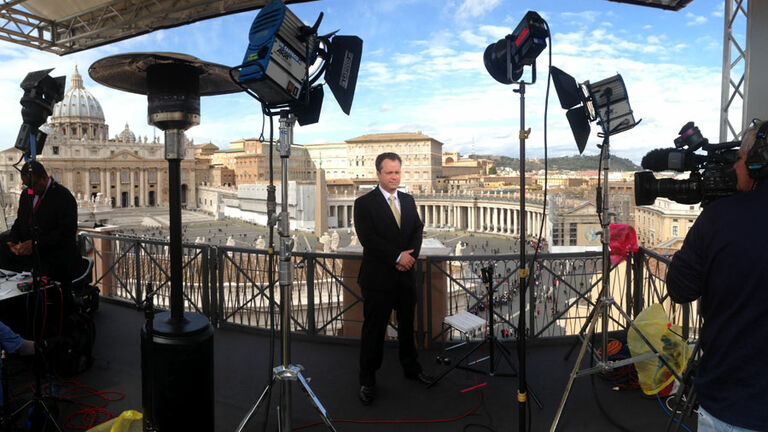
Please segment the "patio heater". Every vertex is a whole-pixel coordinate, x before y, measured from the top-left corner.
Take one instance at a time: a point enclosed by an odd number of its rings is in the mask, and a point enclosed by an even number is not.
[[[148,105],[148,123],[163,130],[165,135],[165,157],[168,161],[170,246],[170,310],[156,314],[150,313],[141,334],[142,360],[142,398],[145,431],[196,430],[214,430],[213,328],[205,316],[197,313],[184,312],[184,296],[183,289],[180,162],[185,156],[185,142],[184,131],[200,123],[200,97],[237,92],[241,89],[230,82],[228,67],[203,61],[188,55],[173,53],[130,53],[105,58],[97,61],[89,69],[90,77],[105,86],[128,92],[147,95]]]

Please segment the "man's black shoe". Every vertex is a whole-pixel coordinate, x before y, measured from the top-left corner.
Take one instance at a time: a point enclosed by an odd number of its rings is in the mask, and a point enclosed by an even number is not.
[[[359,392],[359,397],[363,405],[370,405],[376,397],[375,387],[362,385]]]
[[[407,373],[406,378],[408,379],[418,381],[426,385],[430,385],[434,383],[435,381],[434,377],[427,375],[422,372],[417,373],[419,374],[409,375]]]

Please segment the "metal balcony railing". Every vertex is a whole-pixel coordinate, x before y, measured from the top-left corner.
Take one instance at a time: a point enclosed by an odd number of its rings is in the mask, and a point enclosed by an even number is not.
[[[431,344],[444,338],[459,339],[466,336],[441,325],[445,316],[469,311],[487,320],[490,300],[494,302],[494,333],[503,340],[515,338],[520,313],[519,255],[430,256],[418,261],[417,279],[424,288],[417,291],[417,335],[420,345]],[[231,325],[266,329],[279,327],[280,293],[277,277],[278,258],[275,254],[270,275],[270,257],[266,250],[183,243],[184,309],[206,315],[216,327]],[[577,334],[581,331],[600,297],[602,288],[602,258],[599,252],[561,254],[540,254],[534,263],[532,254],[526,258],[530,284],[523,301],[527,335],[532,340]],[[356,281],[361,255],[296,252],[291,256],[294,264],[291,312],[291,331],[314,336],[357,337],[362,319],[362,300]],[[153,293],[156,307],[168,309],[170,298],[168,241],[133,237],[84,233],[80,238],[85,252],[94,258],[94,282],[105,296],[141,306],[148,293]],[[608,295],[632,318],[651,304],[661,303],[669,315],[670,322],[681,326],[686,337],[696,339],[701,322],[696,304],[678,305],[669,300],[664,281],[669,258],[643,248],[612,268]],[[616,309],[612,307],[609,311],[609,330],[623,330],[628,325]],[[488,296],[480,275],[480,268],[493,265],[492,295]]]

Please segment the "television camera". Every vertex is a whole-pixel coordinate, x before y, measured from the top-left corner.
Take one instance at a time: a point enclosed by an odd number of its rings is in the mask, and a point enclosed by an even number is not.
[[[695,204],[700,202],[702,207],[719,198],[736,194],[737,179],[733,165],[738,158],[739,141],[710,144],[693,122],[688,122],[683,126],[674,142],[676,148],[655,149],[646,154],[642,160],[641,165],[646,171],[635,172],[635,197],[636,205],[651,205],[657,197],[665,197],[682,204]],[[666,171],[670,170],[681,172],[691,171],[688,179],[678,180],[667,178],[656,179],[652,172]],[[694,153],[700,149],[707,154]]]

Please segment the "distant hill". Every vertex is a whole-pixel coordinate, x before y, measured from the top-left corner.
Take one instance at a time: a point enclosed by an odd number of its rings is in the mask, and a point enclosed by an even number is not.
[[[553,157],[548,158],[548,170],[569,170],[574,171],[597,170],[600,160],[600,156],[596,155],[586,156],[581,155],[577,156]],[[480,158],[494,160],[497,167],[508,167],[514,169],[519,169],[519,159],[505,156],[487,155],[470,155],[469,158]],[[637,166],[630,160],[615,156],[611,156],[610,163],[610,171],[640,171],[641,167]],[[535,158],[533,159],[526,159],[526,171],[538,171],[544,169],[544,158]]]

